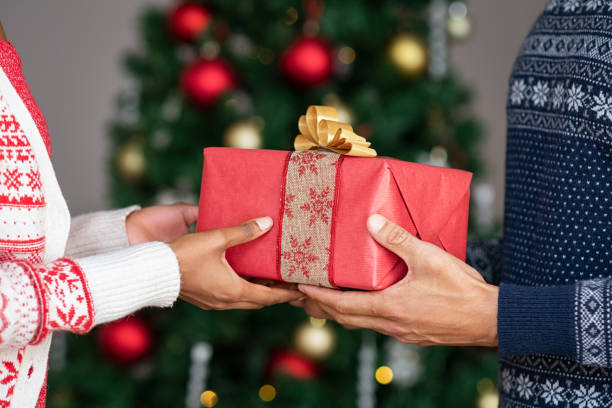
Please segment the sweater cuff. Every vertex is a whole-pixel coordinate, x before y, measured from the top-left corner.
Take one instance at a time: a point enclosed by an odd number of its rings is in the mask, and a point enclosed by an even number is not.
[[[126,219],[129,214],[142,208],[135,205],[130,207],[109,211],[104,211],[85,214],[72,219],[69,237],[65,253],[67,257],[78,258],[85,257],[113,251],[127,247],[129,244],[126,229]]]
[[[178,263],[175,255],[168,245],[160,242],[149,242],[129,247],[118,251],[75,260],[83,268],[91,294],[94,307],[94,325],[96,325],[121,318],[142,308],[150,306],[165,307],[171,306],[177,298],[180,290],[180,275]]]
[[[574,318],[574,295],[575,289],[573,285],[545,287],[522,286],[507,284],[501,284],[498,303],[498,333],[500,354],[504,356],[522,354],[552,354],[575,358],[576,350],[576,343],[573,326]]]

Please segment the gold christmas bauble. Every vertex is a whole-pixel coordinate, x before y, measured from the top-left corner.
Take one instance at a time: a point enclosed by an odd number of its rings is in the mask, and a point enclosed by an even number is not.
[[[329,324],[319,324],[318,322],[314,323],[304,323],[297,328],[294,339],[294,345],[299,353],[312,360],[320,361],[330,356],[334,349],[336,344],[336,337],[335,333]]]
[[[495,391],[487,391],[479,397],[478,404],[478,408],[497,408],[499,404],[499,397],[497,392]]]
[[[401,34],[392,40],[389,50],[389,56],[392,61],[405,76],[417,76],[425,72],[427,65],[428,55],[427,48],[423,40],[415,35],[409,34]]]
[[[128,181],[138,181],[145,175],[146,169],[146,160],[144,155],[142,143],[135,141],[131,141],[120,148],[116,157],[116,167],[121,177]]]
[[[230,147],[245,149],[256,149],[262,146],[261,124],[254,120],[241,122],[231,125],[226,131],[223,138],[224,145]]]
[[[201,404],[205,407],[210,408],[215,407],[217,404],[219,399],[217,395],[214,391],[208,390],[206,390],[201,394],[200,399]]]

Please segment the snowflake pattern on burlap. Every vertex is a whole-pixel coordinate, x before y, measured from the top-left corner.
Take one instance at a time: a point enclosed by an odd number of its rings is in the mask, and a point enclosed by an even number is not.
[[[289,218],[293,218],[294,216],[293,212],[290,205],[294,200],[295,199],[295,195],[291,194],[286,194],[285,197],[284,211],[284,215]]]
[[[329,225],[329,223],[333,206],[333,200],[331,196],[331,190],[329,186],[326,186],[319,194],[314,188],[310,188],[309,201],[303,204],[300,209],[310,213],[309,226],[313,225],[319,220]]]
[[[307,172],[311,172],[316,175],[318,175],[318,168],[316,162],[326,157],[326,155],[320,152],[314,151],[307,151],[305,152],[301,152],[301,154],[295,154],[291,156],[291,161],[298,165],[298,175],[303,176]]]
[[[282,252],[282,257],[290,263],[288,267],[288,275],[291,276],[299,271],[305,278],[310,278],[309,264],[320,259],[312,251],[312,238],[309,237],[300,243],[295,236],[291,235],[290,238],[290,250]]]

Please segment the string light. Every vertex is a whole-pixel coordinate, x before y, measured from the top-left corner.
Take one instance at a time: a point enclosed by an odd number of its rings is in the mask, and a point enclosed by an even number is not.
[[[217,395],[214,391],[210,390],[206,390],[201,394],[200,399],[201,402],[204,407],[209,408],[213,407],[217,405],[219,399]]]
[[[378,383],[384,385],[388,384],[392,381],[393,377],[393,372],[390,367],[386,366],[381,366],[376,370],[375,375],[375,377]]]
[[[340,62],[347,65],[353,63],[356,57],[356,53],[355,53],[354,49],[348,46],[343,46],[338,52],[338,58]]]
[[[269,384],[267,384],[262,386],[259,390],[259,398],[265,402],[269,402],[275,399],[277,393],[275,387]]]
[[[219,43],[215,41],[206,41],[202,46],[200,50],[201,55],[205,58],[212,59],[217,57],[219,53],[220,49]]]
[[[288,25],[294,24],[298,19],[298,13],[296,9],[292,7],[288,9],[287,8],[285,23]]]

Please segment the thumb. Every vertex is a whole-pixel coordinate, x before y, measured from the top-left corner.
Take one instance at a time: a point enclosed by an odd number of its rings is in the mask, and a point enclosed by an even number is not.
[[[273,225],[273,221],[271,217],[260,217],[235,226],[219,229],[219,232],[222,234],[224,242],[223,247],[224,249],[251,241],[259,237],[269,231]]]
[[[399,256],[406,261],[414,255],[421,241],[403,228],[388,220],[384,217],[378,214],[373,214],[368,218],[367,225],[369,231],[376,241]]]
[[[198,206],[184,203],[179,203],[174,205],[178,207],[182,214],[185,224],[189,226],[193,224],[197,221],[198,217],[198,213],[199,211]]]

